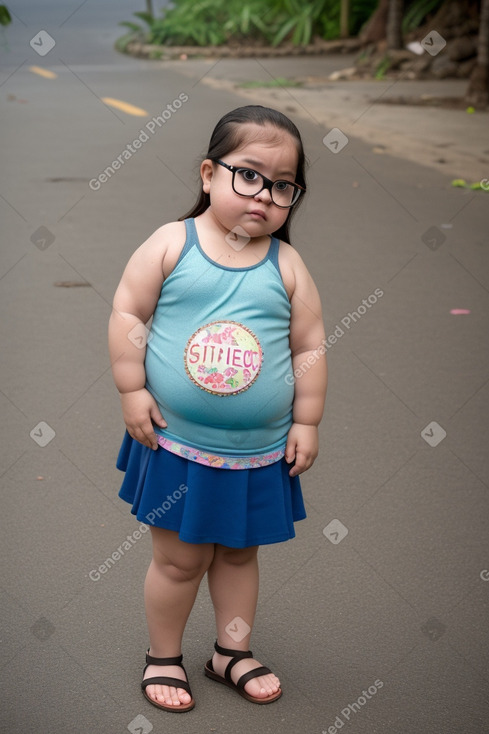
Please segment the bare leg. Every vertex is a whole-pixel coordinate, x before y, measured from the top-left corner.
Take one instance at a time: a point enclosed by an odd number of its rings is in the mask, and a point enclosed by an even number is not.
[[[209,589],[215,611],[218,643],[223,647],[246,651],[249,649],[250,637],[255,615],[258,596],[259,576],[257,553],[258,546],[241,549],[235,549],[216,544],[213,560],[208,570]],[[255,697],[265,698],[277,692],[280,687],[280,680],[272,673],[250,680],[245,686],[246,693]],[[233,667],[231,675],[235,683],[245,673],[262,665],[250,657],[241,661]],[[230,658],[214,652],[213,667],[218,674],[223,675]],[[233,626],[238,627],[233,638],[225,629],[235,618],[239,618]],[[241,640],[236,641],[246,629],[244,622],[249,626],[250,630]]]
[[[150,655],[157,657],[174,657],[181,654],[181,643],[185,626],[196,597],[201,580],[214,556],[214,544],[191,544],[180,541],[177,532],[159,528],[152,527],[153,557],[146,576],[144,593],[146,612],[150,641]],[[147,694],[157,702],[176,706],[189,703],[191,699],[185,689],[159,685],[149,685],[146,690]],[[159,676],[175,677],[183,680],[185,676],[181,668],[177,666],[162,666],[150,665],[145,672],[144,678]]]

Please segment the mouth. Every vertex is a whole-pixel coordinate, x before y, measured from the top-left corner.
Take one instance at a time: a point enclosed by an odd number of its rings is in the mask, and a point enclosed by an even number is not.
[[[264,221],[268,220],[264,212],[260,210],[253,210],[247,213],[254,218],[258,219],[262,219]]]

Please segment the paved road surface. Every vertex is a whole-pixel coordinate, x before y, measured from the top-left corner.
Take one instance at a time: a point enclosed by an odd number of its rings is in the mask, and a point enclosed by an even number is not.
[[[231,91],[202,83],[210,64],[153,64],[121,57],[110,48],[118,25],[138,3],[81,4],[45,4],[46,16],[26,4],[16,9],[25,26],[8,30],[0,83],[3,125],[0,202],[3,230],[0,288],[2,344],[0,469],[2,486],[2,725],[12,734],[31,732],[121,734],[125,732],[336,734],[440,734],[445,731],[481,734],[489,729],[487,616],[489,592],[487,418],[488,383],[487,310],[488,305],[487,202],[485,193],[450,188],[448,176],[409,161],[375,153],[370,145],[353,135],[344,149],[335,154],[322,142],[330,127],[289,112],[302,129],[310,163],[308,197],[295,224],[293,242],[314,274],[322,296],[329,337],[330,390],[321,431],[322,454],[302,481],[309,519],[297,525],[297,539],[261,549],[262,586],[252,650],[281,676],[285,696],[271,707],[253,706],[203,677],[202,667],[212,650],[214,631],[208,590],[202,585],[184,640],[185,661],[197,703],[196,710],[181,718],[156,710],[142,698],[139,685],[147,641],[142,594],[143,577],[150,557],[149,539],[117,496],[121,475],[113,466],[124,429],[105,344],[112,296],[129,255],[155,228],[186,211],[194,199],[198,161],[217,118],[243,101]],[[189,99],[153,132],[145,126],[183,94]],[[141,118],[114,106],[108,97],[143,109]],[[43,29],[57,44],[42,57],[28,43],[51,44]],[[101,174],[121,156],[123,161],[105,180]],[[144,128],[148,138],[139,148],[132,145]],[[345,65],[343,58],[325,61],[325,68]]]

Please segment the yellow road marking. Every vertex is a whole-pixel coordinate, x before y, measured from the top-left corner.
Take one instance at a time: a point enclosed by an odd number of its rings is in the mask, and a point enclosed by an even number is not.
[[[131,104],[114,98],[105,97],[101,100],[106,104],[127,113],[128,114],[136,116],[144,117],[148,116],[148,112],[142,109]]]
[[[29,69],[30,71],[43,77],[49,79],[53,79],[57,78],[57,74],[49,70],[36,66],[30,66]]]

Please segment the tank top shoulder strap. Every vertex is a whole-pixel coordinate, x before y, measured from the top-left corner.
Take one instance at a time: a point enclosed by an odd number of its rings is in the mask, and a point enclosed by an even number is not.
[[[278,259],[279,250],[280,242],[276,237],[272,236],[272,240],[269,249],[268,254],[268,258],[275,267],[280,275],[280,271]]]
[[[184,221],[186,229],[186,238],[184,246],[177,261],[176,265],[178,265],[189,251],[196,243],[198,239],[194,221],[194,218],[186,219]]]
[[[186,228],[186,240],[183,248],[177,262],[177,266],[193,246],[196,246],[198,242],[198,235],[196,229],[194,218],[189,218],[184,220]],[[278,258],[280,242],[277,237],[271,236],[271,243],[269,247],[267,258],[273,264],[280,275],[280,271]]]

